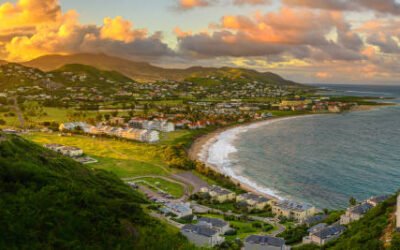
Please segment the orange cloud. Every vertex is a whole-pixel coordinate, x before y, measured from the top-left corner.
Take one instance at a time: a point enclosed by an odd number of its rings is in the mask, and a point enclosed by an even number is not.
[[[188,10],[199,7],[204,7],[208,6],[212,4],[212,1],[210,0],[179,0],[178,4],[178,8],[182,10]]]
[[[137,30],[133,30],[133,23],[129,21],[125,20],[120,16],[118,16],[113,19],[108,17],[104,19],[104,24],[100,31],[100,37],[103,39],[108,39],[126,42],[127,43],[131,42],[138,38],[142,38],[147,36],[147,30],[145,29]]]

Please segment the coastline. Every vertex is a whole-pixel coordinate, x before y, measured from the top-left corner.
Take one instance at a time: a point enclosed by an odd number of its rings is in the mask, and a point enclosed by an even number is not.
[[[261,187],[247,178],[246,177],[237,175],[232,172],[229,173],[216,164],[208,163],[210,147],[219,141],[219,137],[226,132],[232,131],[243,128],[245,130],[260,126],[265,126],[273,122],[311,116],[331,114],[334,115],[334,113],[318,113],[314,114],[310,113],[311,114],[295,115],[280,117],[274,117],[266,119],[239,124],[217,129],[196,139],[191,146],[188,152],[189,158],[194,161],[200,161],[213,171],[223,174],[229,177],[233,183],[240,185],[240,188],[247,192],[251,192],[269,199],[280,200],[285,199],[277,195],[275,191],[266,187]],[[352,112],[372,111],[387,106],[392,106],[390,105],[360,105],[350,110]]]
[[[243,129],[245,130],[258,127],[259,126],[265,126],[273,122],[277,122],[279,121],[293,119],[310,116],[321,115],[319,114],[305,114],[303,115],[296,115],[284,117],[274,117],[267,119],[230,126],[223,128],[218,129],[210,133],[204,135],[195,140],[188,152],[189,158],[192,160],[201,162],[214,171],[228,176],[235,184],[240,185],[240,188],[247,192],[251,192],[269,199],[278,200],[282,200],[283,198],[278,196],[275,191],[270,189],[266,187],[261,187],[257,184],[253,182],[249,185],[250,180],[245,177],[241,176],[236,176],[229,174],[218,166],[207,161],[209,157],[209,151],[211,146],[218,141],[220,136],[225,132],[232,131],[236,129]],[[245,179],[246,181],[242,180]]]

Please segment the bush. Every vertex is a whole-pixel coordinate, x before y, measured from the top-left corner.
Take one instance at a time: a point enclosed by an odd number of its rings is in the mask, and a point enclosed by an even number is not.
[[[6,121],[2,119],[0,119],[0,125],[6,125]]]
[[[297,243],[302,241],[302,238],[308,234],[307,229],[308,228],[304,225],[303,225],[288,229],[287,230],[277,236],[284,238],[287,244],[292,244]]]

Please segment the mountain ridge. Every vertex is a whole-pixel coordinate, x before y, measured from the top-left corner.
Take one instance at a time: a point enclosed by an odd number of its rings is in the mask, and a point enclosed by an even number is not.
[[[138,62],[125,59],[104,54],[87,54],[57,55],[48,55],[37,58],[27,62],[19,63],[25,66],[37,68],[43,71],[53,71],[58,69],[65,65],[72,64],[79,64],[92,66],[101,70],[116,71],[139,82],[171,80],[181,81],[193,77],[206,77],[212,75],[220,75],[229,76],[229,72],[233,72],[238,77],[245,75],[252,76],[256,79],[261,79],[265,78],[274,80],[278,84],[291,85],[297,83],[285,79],[279,75],[269,72],[261,72],[250,69],[227,67],[221,67],[217,68],[213,67],[209,67],[195,66],[184,69],[173,69],[158,67],[146,62]]]

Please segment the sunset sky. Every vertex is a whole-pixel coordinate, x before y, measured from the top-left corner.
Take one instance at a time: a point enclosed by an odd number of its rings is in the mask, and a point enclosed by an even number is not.
[[[26,61],[46,54],[97,53],[104,53],[134,60],[146,61],[166,67],[188,67],[193,65],[214,66],[235,66],[275,72],[293,80],[308,83],[316,82],[341,83],[400,84],[400,2],[396,0],[206,0],[85,0],[24,0],[14,1],[0,0],[0,59],[11,61]]]

